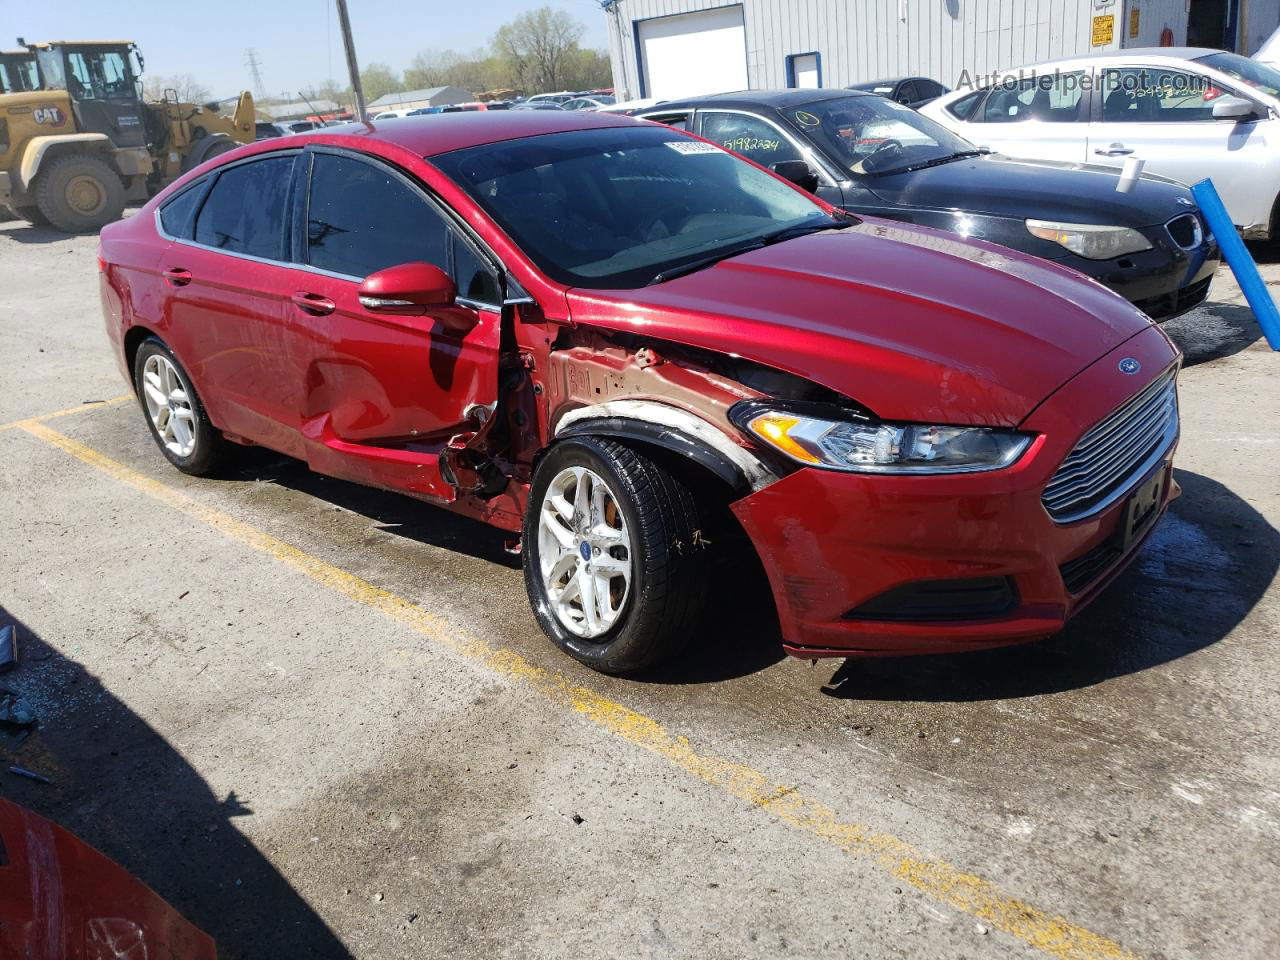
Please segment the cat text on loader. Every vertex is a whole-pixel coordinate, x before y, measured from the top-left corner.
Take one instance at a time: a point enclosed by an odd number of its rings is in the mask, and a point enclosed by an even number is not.
[[[96,42],[58,42],[27,45],[37,67],[38,89],[0,94],[0,202],[31,223],[48,223],[67,232],[93,231],[121,216],[126,200],[144,201],[186,170],[255,138],[254,102],[248,92],[241,93],[233,118],[224,117],[212,106],[182,103],[168,93],[159,102],[144,102],[141,92],[142,57],[129,41]]]

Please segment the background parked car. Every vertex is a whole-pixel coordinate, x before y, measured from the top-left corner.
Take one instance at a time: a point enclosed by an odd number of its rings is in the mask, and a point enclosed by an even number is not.
[[[923,107],[921,112],[975,143],[1015,156],[1122,166],[1130,155],[1144,159],[1147,171],[1190,184],[1211,177],[1234,222],[1246,237],[1264,239],[1276,233],[1280,174],[1280,71],[1236,54],[1201,48],[1124,49],[1113,53],[1055,61],[1021,69],[998,87],[954,91]]]
[[[614,113],[631,116],[639,114],[666,101],[660,98],[641,98],[627,101],[615,102],[601,108],[599,112],[608,113]]]
[[[948,92],[949,88],[931,79],[922,77],[907,77],[877,80],[850,85],[847,89],[873,93],[907,106],[917,108]]]
[[[293,131],[288,131],[278,124],[272,122],[258,121],[255,124],[255,140],[270,139],[286,135]]]
[[[1204,301],[1221,254],[1205,229],[1188,188],[1163,178],[1145,177],[1129,193],[1116,193],[1117,175],[1107,168],[1013,160],[986,154],[926,117],[893,101],[866,92],[791,90],[734,93],[666,103],[640,116],[688,129],[750,158],[847,210],[937,227],[988,240],[1073,267],[1122,294],[1155,319],[1168,319]]]
[[[559,103],[551,101],[542,100],[540,101],[525,101],[513,103],[510,109],[517,110],[558,110],[562,109]]]
[[[612,105],[616,102],[612,96],[604,95],[597,95],[588,97],[578,97],[564,102],[560,107],[565,110],[595,110]]]
[[[374,115],[372,119],[376,121],[403,117],[419,111],[404,109],[390,109],[381,111]]]
[[[528,97],[524,102],[529,104],[540,103],[551,103],[558,106],[580,95],[572,91],[561,91],[559,92],[538,94]]]

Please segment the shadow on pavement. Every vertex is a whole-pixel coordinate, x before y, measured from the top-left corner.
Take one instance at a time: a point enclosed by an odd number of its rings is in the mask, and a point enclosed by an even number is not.
[[[1179,469],[1175,474],[1184,491],[1129,569],[1057,636],[1032,645],[956,655],[845,660],[823,692],[839,698],[890,701],[964,702],[1025,697],[1085,687],[1172,661],[1220,641],[1248,615],[1264,594],[1280,567],[1280,533],[1247,503],[1217,481]]]
[[[1183,353],[1185,367],[1233,355],[1247,348],[1262,337],[1262,332],[1250,308],[1246,305],[1211,302],[1186,315],[1165,322],[1161,327]]]
[[[24,740],[0,732],[0,793],[63,826],[141,879],[190,921],[215,939],[221,960],[294,957],[350,958],[349,953],[325,923],[233,823],[235,818],[253,816],[252,798],[216,795],[174,747],[105,688],[79,662],[66,658],[20,623],[21,647],[19,668],[0,677],[0,686],[19,694],[41,719],[41,727]],[[7,771],[12,763],[49,777],[51,786],[20,778]],[[0,624],[18,622],[0,607]]]
[[[50,226],[38,226],[29,224],[21,220],[7,222],[0,229],[0,235],[10,238],[17,242],[25,244],[45,244],[70,240],[78,235],[65,233]]]

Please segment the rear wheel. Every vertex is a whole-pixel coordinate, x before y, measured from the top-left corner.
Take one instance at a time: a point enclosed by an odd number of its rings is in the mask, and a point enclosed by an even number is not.
[[[227,464],[230,452],[228,443],[211,423],[186,371],[163,342],[152,336],[139,347],[134,364],[134,378],[140,404],[145,414],[154,440],[167,459],[181,471],[194,475],[209,475],[217,472]]]
[[[240,145],[226,134],[213,134],[204,136],[196,141],[182,161],[181,168],[184,173],[208,160],[231,151]]]
[[[706,593],[708,563],[701,536],[700,507],[688,485],[649,455],[607,438],[580,437],[559,442],[540,463],[535,474],[524,527],[524,573],[531,604],[541,627],[558,646],[586,665],[605,673],[630,673],[652,666],[676,653],[696,631]]]
[[[115,170],[101,158],[85,155],[71,155],[54,159],[41,171],[36,180],[36,196],[39,212],[54,226],[64,231],[74,233],[94,231],[119,218],[123,212],[125,200],[124,186]]]

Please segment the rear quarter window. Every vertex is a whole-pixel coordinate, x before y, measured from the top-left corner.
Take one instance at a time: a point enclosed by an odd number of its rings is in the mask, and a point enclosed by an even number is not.
[[[180,239],[190,239],[194,217],[207,182],[207,178],[201,178],[165,203],[160,209],[159,214],[160,223],[165,233],[172,237]]]

